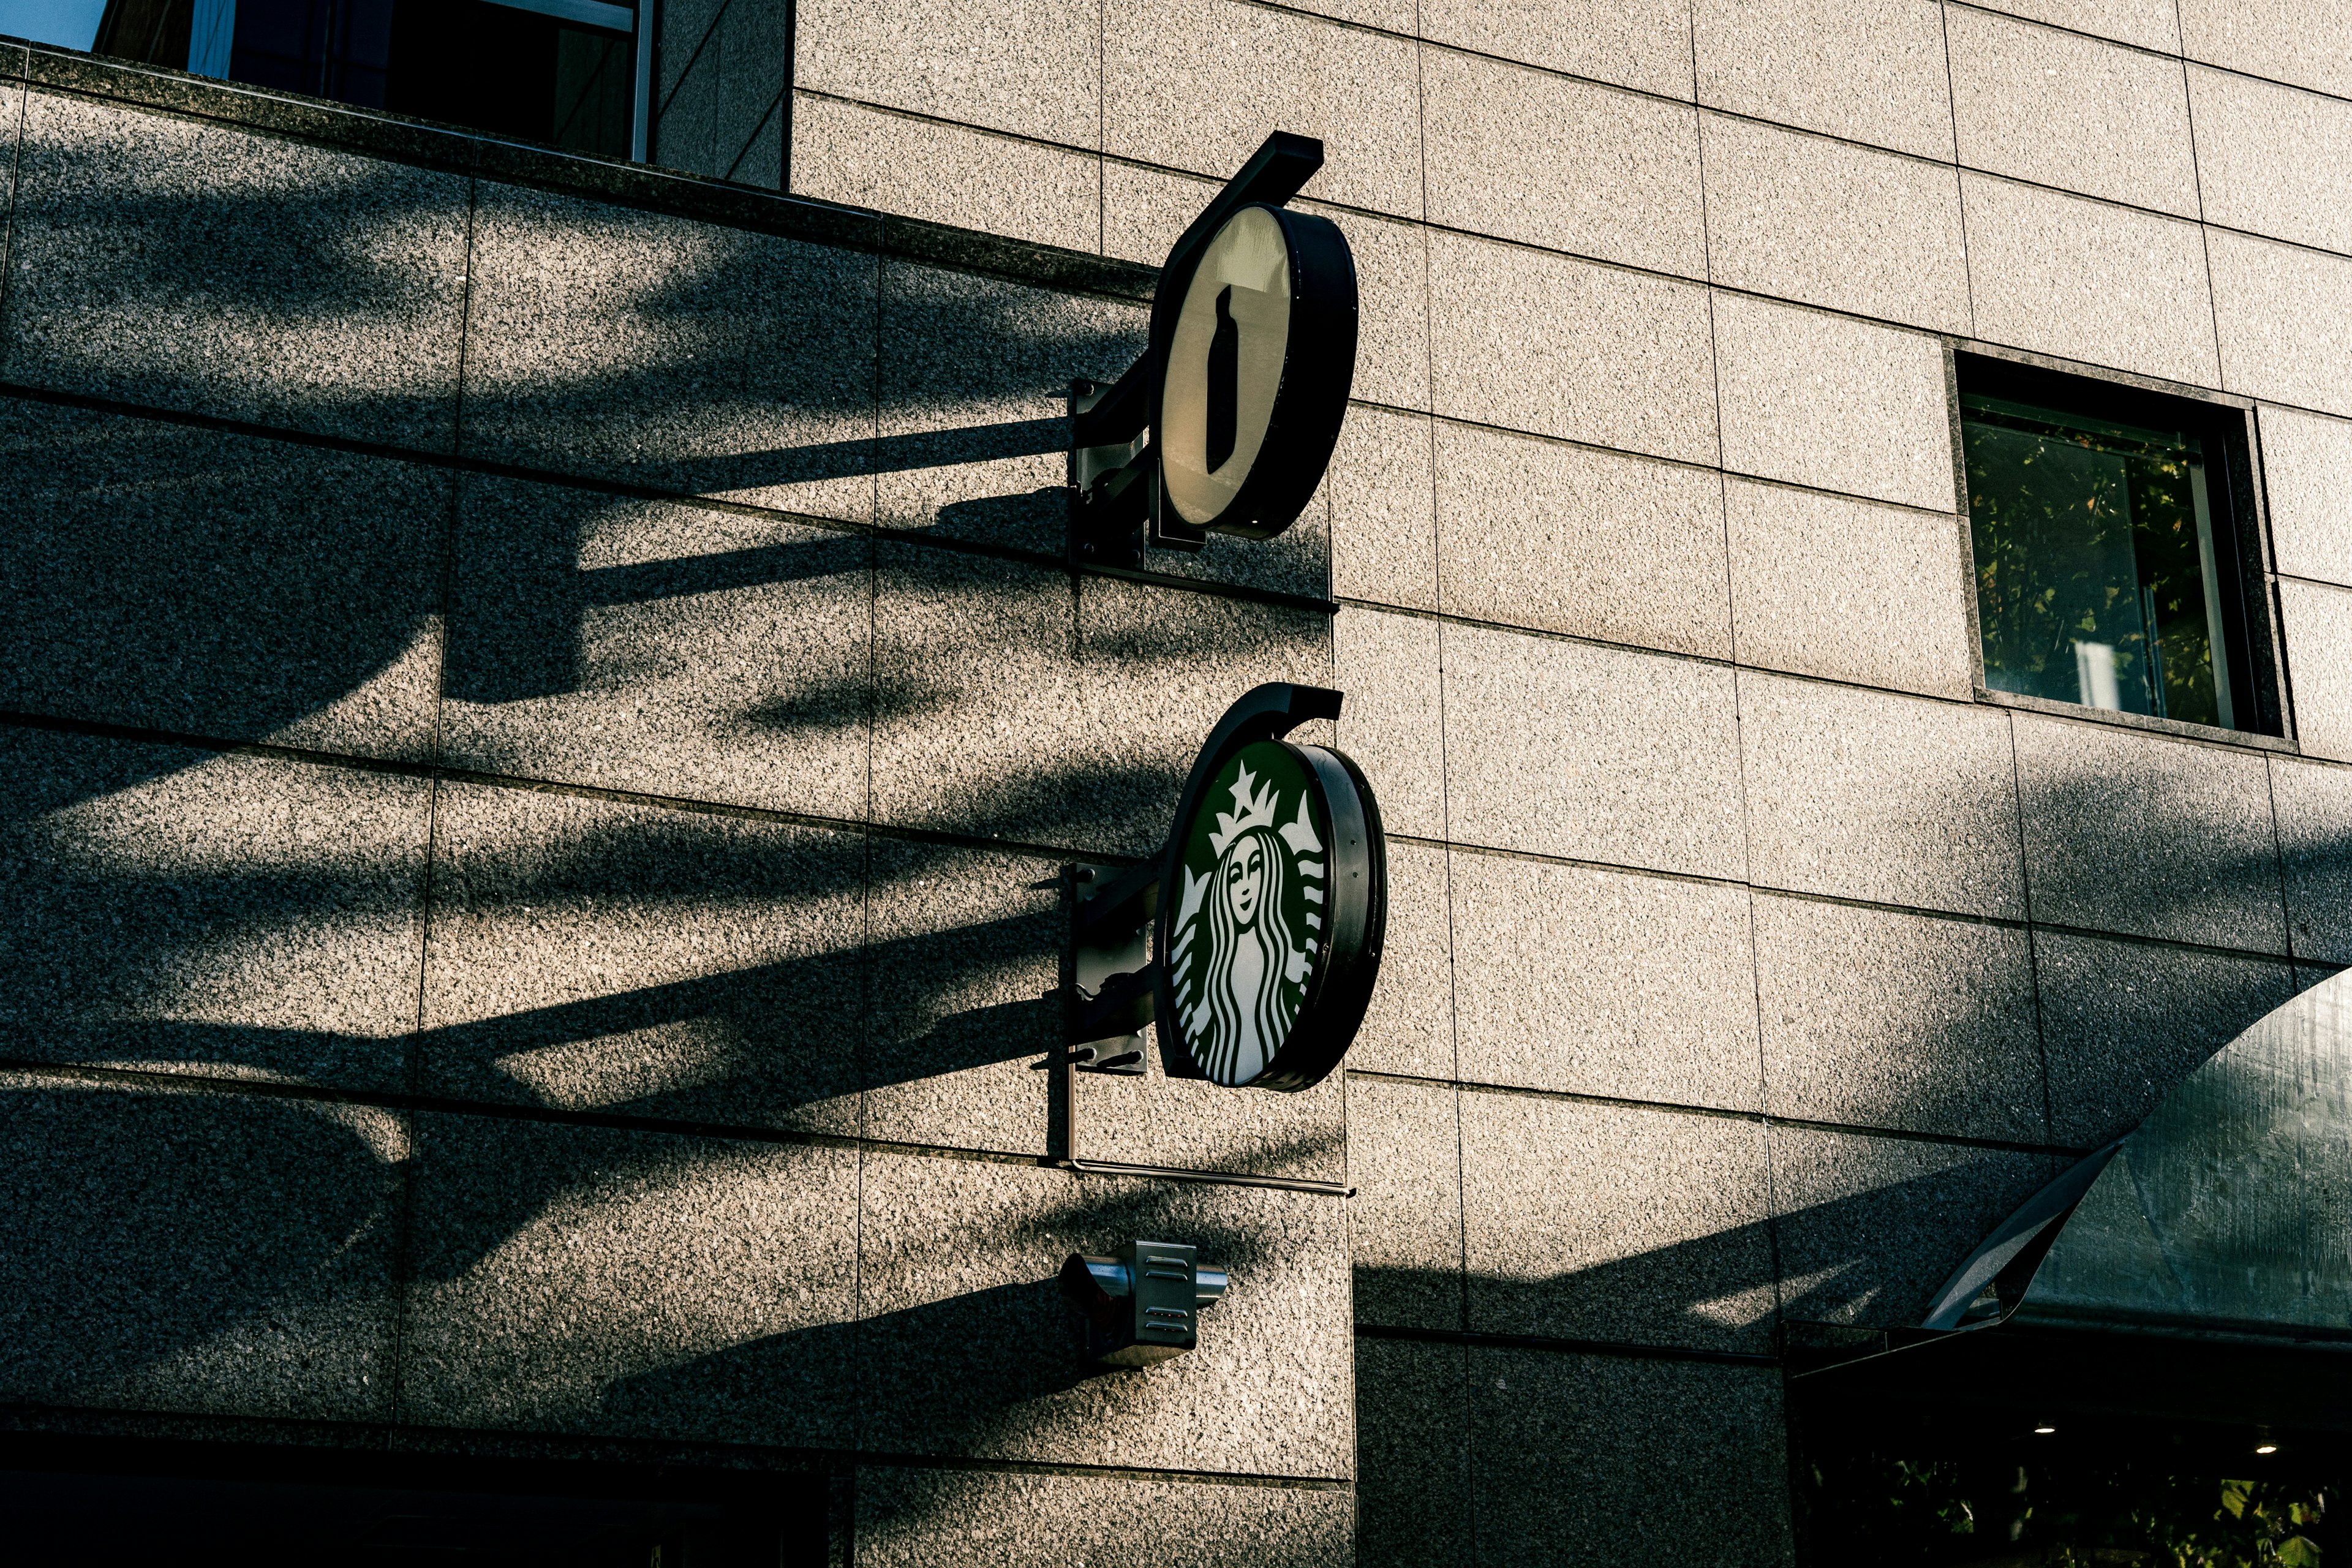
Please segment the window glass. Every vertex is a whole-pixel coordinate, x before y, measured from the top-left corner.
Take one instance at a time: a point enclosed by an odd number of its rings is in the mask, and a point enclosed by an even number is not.
[[[2145,1568],[2320,1568],[2342,1550],[2344,1456],[2331,1445],[2260,1432],[2069,1415],[2047,1420],[2022,1415],[2006,1423],[1962,1416],[1906,1432],[1900,1423],[1862,1437],[1811,1431],[1801,1439],[1796,1491],[1798,1527],[1810,1560],[1824,1568],[2041,1568],[2141,1565]]]
[[[633,101],[633,42],[626,34],[583,26],[535,11],[476,0],[398,0],[392,46],[392,87],[384,107],[399,112],[602,156],[628,156]]]
[[[375,108],[386,107],[385,86],[394,20],[394,0],[241,0],[235,11],[229,75],[232,79]]]
[[[634,7],[590,0],[110,0],[95,44],[100,51],[292,92],[381,109],[604,157],[631,156],[635,105]]]
[[[2226,513],[2217,503],[2218,476],[2202,436],[2189,430],[2144,427],[2007,397],[1964,391],[1960,405],[1986,680],[1991,689],[2206,725],[2237,728],[2240,719],[2231,653],[2236,607]]]

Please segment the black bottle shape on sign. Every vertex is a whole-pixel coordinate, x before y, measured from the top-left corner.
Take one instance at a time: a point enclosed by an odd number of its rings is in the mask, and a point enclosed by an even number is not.
[[[1213,473],[1223,466],[1235,447],[1238,408],[1238,324],[1231,314],[1232,287],[1226,287],[1216,299],[1217,323],[1207,358],[1206,468]]]

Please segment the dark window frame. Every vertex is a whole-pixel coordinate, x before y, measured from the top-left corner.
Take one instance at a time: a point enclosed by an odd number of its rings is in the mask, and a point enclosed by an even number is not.
[[[2263,487],[2257,416],[2252,400],[1970,342],[1953,344],[1948,386],[1974,686],[1979,700],[2172,733],[2293,746],[2292,708],[2280,647],[2276,582]],[[2233,728],[2128,712],[1993,689],[1988,685],[1963,427],[1963,395],[1980,395],[2074,413],[2095,420],[2194,434],[2206,448],[2210,510],[2215,524],[2216,589],[2221,602],[2236,723]]]

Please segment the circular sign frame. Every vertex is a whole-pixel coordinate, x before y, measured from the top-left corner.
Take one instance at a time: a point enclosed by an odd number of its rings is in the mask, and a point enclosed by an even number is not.
[[[1164,500],[1183,523],[1208,531],[1263,540],[1279,534],[1298,517],[1320,483],[1345,417],[1358,337],[1358,284],[1351,251],[1336,223],[1270,203],[1252,203],[1234,212],[1202,248],[1187,278],[1162,279],[1162,294],[1183,290],[1174,310],[1155,313],[1154,330],[1164,331],[1151,405],[1151,445],[1160,456]]]
[[[1220,755],[1203,755],[1206,788],[1187,794],[1192,814],[1171,834],[1153,938],[1160,978],[1153,1014],[1164,1061],[1181,1062],[1220,1086],[1296,1091],[1312,1087],[1338,1066],[1361,1022],[1375,986],[1386,932],[1385,838],[1371,786],[1353,762],[1334,749],[1237,735]]]

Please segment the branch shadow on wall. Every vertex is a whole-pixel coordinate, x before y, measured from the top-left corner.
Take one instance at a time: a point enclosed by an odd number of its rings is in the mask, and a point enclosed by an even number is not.
[[[428,467],[26,402],[10,410],[0,447],[26,487],[0,552],[16,636],[5,668],[5,707],[219,737],[281,737],[340,710],[342,735],[386,726],[385,754],[425,755],[406,729],[424,692],[403,673],[440,614],[452,616],[448,694],[496,705],[580,690],[583,626],[600,610],[828,583],[871,594],[874,544],[825,533],[583,567],[583,553],[606,510],[671,507],[517,480],[461,480]],[[172,828],[137,813],[63,897],[16,900],[8,965],[40,972],[0,1013],[19,1059],[139,1062],[363,1087],[404,1086],[412,1056],[435,1092],[707,1123],[750,1107],[782,1124],[843,1096],[1050,1057],[1055,1008],[1037,988],[1057,946],[1047,898],[978,916],[944,905],[941,929],[519,1009],[395,1037],[304,1026],[299,1005],[236,1022],[239,984],[263,984],[289,925],[376,896],[334,863],[136,869],[139,837]],[[285,1099],[91,1088],[13,1092],[0,1110],[16,1270],[1,1362],[11,1398],[382,1418],[385,1391],[367,1372],[391,1331],[392,1229],[406,1152],[340,1109]],[[1059,447],[1058,418],[988,416],[952,429],[878,434],[879,425],[1054,395],[1070,374],[1114,374],[1133,350],[1132,332],[1102,325],[1042,331],[1008,286],[977,285],[927,302],[962,321],[955,350],[885,385],[812,373],[793,413],[878,430],[718,457],[612,458],[635,415],[690,407],[710,369],[675,362],[610,374],[562,367],[502,431],[538,430],[544,461],[633,483],[730,492],[1045,457]],[[1519,1332],[1568,1334],[1605,1310],[1721,1342],[1759,1289],[1788,1315],[1896,1321],[2048,1168],[2038,1156],[1985,1156],[1972,1174],[1925,1173],[1799,1205],[1780,1218],[1535,1282],[1372,1268],[1359,1274],[1360,1316],[1469,1292]],[[855,1340],[878,1409],[903,1411],[907,1448],[986,1449],[1046,1409],[1095,1414],[1121,1384],[1076,1375],[1043,1257],[1038,1276],[728,1348],[618,1379],[600,1396],[612,1429],[643,1428],[720,1386],[760,1388]],[[609,896],[616,864],[641,880],[632,921],[658,928],[743,891],[652,831],[623,829],[590,842],[535,850],[499,881],[496,903],[553,906]],[[2084,1061],[2115,1043],[2146,1050],[2150,1093],[2179,1077],[2295,980],[2275,963],[2236,994],[2150,992],[2106,947],[2084,957],[2086,989],[2111,986],[2116,1029],[2078,1033]],[[205,249],[225,226],[289,223],[279,207],[191,225],[166,201],[137,221],[186,243],[141,254],[152,274],[206,279],[186,309],[333,321],[370,264],[328,249],[306,251],[265,301],[241,297]],[[1073,803],[1172,795],[1170,767],[1092,757],[983,784],[957,804],[965,835],[1047,840],[1076,819]],[[782,647],[742,718],[778,744],[918,714],[954,718],[953,690],[809,679]],[[57,739],[5,807],[11,833],[200,766],[196,753],[114,748],[105,767],[78,772]],[[877,880],[856,839],[777,889],[811,902],[945,882],[959,852],[893,839],[894,869]],[[583,1179],[526,1169],[475,1212],[440,1265],[446,1279],[478,1264]],[[1034,539],[1060,492],[1033,489],[943,501],[942,530],[985,542]],[[778,281],[745,259],[636,300],[637,316],[709,319]],[[694,1024],[700,1058],[663,1083],[593,1069],[601,1047],[626,1069],[646,1039]],[[1154,1215],[1089,1205],[1022,1224],[1098,1249]],[[539,524],[470,532],[478,497],[499,489],[554,499]],[[1229,651],[1212,635],[1151,632],[1147,654],[1206,662]],[[1240,1271],[1266,1261],[1257,1237],[1186,1223]],[[20,837],[0,863],[0,886],[24,887],[53,849]],[[2084,1111],[2081,1136],[2145,1112],[2147,1094]],[[176,985],[177,1005],[121,1017],[107,1004]],[[458,530],[457,603],[441,598],[446,530]],[[515,1065],[572,1055],[534,1080]],[[625,686],[625,660],[596,673]]]

